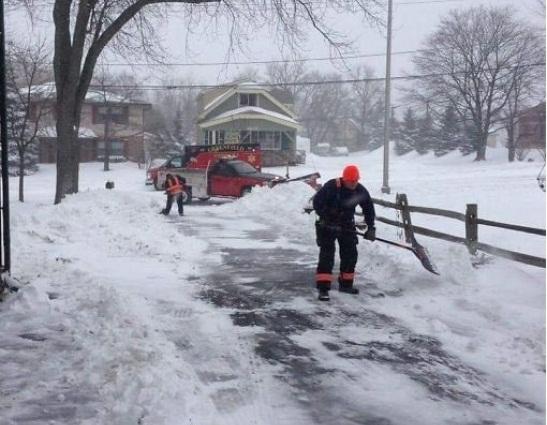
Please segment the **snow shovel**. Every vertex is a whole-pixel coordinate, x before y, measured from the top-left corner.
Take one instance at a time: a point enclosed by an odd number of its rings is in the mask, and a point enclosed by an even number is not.
[[[378,237],[375,237],[375,240],[411,251],[420,261],[423,267],[430,272],[437,275],[440,275],[435,266],[431,262],[427,253],[426,249],[417,242],[415,238],[412,238],[412,244],[408,244],[389,240]],[[364,237],[366,233],[355,230],[357,234]]]

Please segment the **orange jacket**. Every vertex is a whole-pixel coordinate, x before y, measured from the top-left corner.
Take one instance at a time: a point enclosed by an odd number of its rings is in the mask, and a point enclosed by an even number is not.
[[[166,190],[169,195],[176,195],[182,193],[184,189],[184,187],[180,180],[177,176],[173,176],[166,179],[165,186]]]

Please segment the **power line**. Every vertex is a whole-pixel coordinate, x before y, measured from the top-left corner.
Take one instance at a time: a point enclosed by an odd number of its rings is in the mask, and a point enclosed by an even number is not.
[[[125,63],[109,62],[107,66],[186,66],[190,67],[199,66],[215,66],[238,65],[260,65],[282,63],[291,63],[340,60],[341,61],[373,57],[381,57],[387,55],[384,51],[383,53],[374,53],[348,56],[344,56],[339,58],[325,57],[311,58],[270,60],[256,61],[236,62],[238,61],[230,62],[218,62],[184,63],[160,63],[156,64],[144,63]],[[418,49],[416,50],[412,50],[396,52],[393,52],[392,55],[404,55],[417,53],[425,50],[422,49]]]
[[[132,85],[110,85],[106,84],[102,85],[91,84],[89,88],[96,89],[140,90],[170,90],[193,89],[205,89],[217,87],[232,87],[232,84],[191,84],[169,85],[162,84],[154,85],[144,85],[140,86]],[[246,87],[278,87],[282,86],[286,87],[309,86],[358,83],[373,82],[384,82],[386,77],[370,77],[368,78],[347,79],[333,80],[311,81],[288,82],[278,83],[247,83]],[[404,76],[392,76],[390,80],[416,80],[442,76],[447,76],[452,74],[444,73],[442,74],[410,75]],[[527,67],[546,66],[545,62],[521,65],[521,67]]]
[[[339,58],[327,57],[306,58],[298,59],[286,59],[272,60],[252,61],[240,62],[236,61],[218,62],[202,62],[194,63],[182,62],[160,63],[135,63],[113,62],[103,63],[102,65],[118,67],[119,66],[126,66],[130,67],[137,66],[156,67],[160,66],[163,67],[180,66],[185,67],[208,66],[223,66],[234,65],[238,66],[249,65],[262,65],[288,63],[312,62],[325,61],[343,61],[357,59],[376,57],[382,57],[386,55],[384,51],[383,53],[373,53],[358,55],[343,56]],[[399,55],[404,55],[413,54],[426,51],[428,49],[418,49],[412,50],[392,52],[392,56]],[[53,62],[40,62],[40,64],[47,65],[53,65]]]

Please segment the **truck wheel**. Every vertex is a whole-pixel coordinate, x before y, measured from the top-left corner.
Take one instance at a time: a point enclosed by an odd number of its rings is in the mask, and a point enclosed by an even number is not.
[[[159,191],[164,190],[164,187],[158,183],[158,180],[157,177],[154,181],[154,185],[155,189]]]
[[[190,204],[192,201],[192,189],[191,187],[187,187],[185,191],[183,191],[183,203],[186,204]]]
[[[201,197],[197,199],[200,200],[198,201],[204,202],[209,200],[211,198],[209,197]]]
[[[246,187],[242,189],[242,191],[241,196],[243,197],[248,195],[251,194],[252,188],[250,187]]]

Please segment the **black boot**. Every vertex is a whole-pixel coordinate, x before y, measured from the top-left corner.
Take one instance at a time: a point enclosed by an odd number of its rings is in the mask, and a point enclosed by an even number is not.
[[[359,293],[359,289],[353,287],[353,281],[343,281],[339,276],[338,280],[339,286],[339,292],[347,293],[355,295]]]
[[[321,301],[329,301],[330,299],[329,291],[324,289],[320,289],[319,291],[318,298]]]

